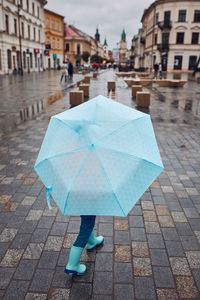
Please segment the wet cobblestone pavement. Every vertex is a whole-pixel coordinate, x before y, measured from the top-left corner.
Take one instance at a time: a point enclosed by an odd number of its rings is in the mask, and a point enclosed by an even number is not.
[[[46,204],[45,190],[33,169],[34,164],[49,121],[50,116],[69,108],[69,97],[67,92],[63,99],[47,107],[46,112],[37,117],[37,121],[31,120],[19,125],[13,132],[2,137],[0,141],[0,299],[8,300],[81,299],[103,300],[146,299],[200,299],[200,130],[200,119],[191,112],[187,112],[183,109],[178,109],[171,103],[175,100],[182,101],[188,92],[194,100],[198,101],[198,85],[192,81],[183,88],[167,91],[153,85],[151,89],[151,104],[150,111],[165,170],[145,193],[137,204],[126,218],[112,217],[98,217],[95,228],[97,233],[105,236],[105,244],[94,253],[87,254],[85,251],[82,260],[87,264],[87,271],[85,275],[80,277],[70,277],[63,273],[66,264],[69,251],[79,229],[80,221],[79,217],[62,216],[54,204],[53,210],[49,210]],[[131,92],[122,79],[117,79],[112,71],[105,71],[95,80],[91,80],[90,99],[99,94],[110,97],[134,108],[136,103],[131,98]],[[116,79],[117,88],[115,93],[107,93],[107,81],[111,79]]]

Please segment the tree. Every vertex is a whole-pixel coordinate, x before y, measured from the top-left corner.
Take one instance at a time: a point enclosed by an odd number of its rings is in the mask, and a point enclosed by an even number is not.
[[[95,54],[91,56],[91,62],[94,63],[102,63],[102,57],[97,55],[98,54]]]
[[[90,54],[89,52],[85,51],[84,53],[83,51],[82,58],[85,62],[89,62],[88,61]]]

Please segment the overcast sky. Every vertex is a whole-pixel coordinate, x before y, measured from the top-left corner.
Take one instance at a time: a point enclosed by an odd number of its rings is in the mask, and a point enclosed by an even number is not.
[[[127,35],[127,39],[128,47],[132,46],[131,45],[131,40],[141,26],[140,22],[144,9],[148,7],[153,1],[153,0],[81,0],[48,0],[48,3],[45,7],[50,10],[52,10],[64,16],[65,16],[65,22],[69,25],[71,24],[77,27],[83,31],[94,37],[96,30],[97,25],[99,29],[101,43],[103,43],[106,35],[108,45],[110,50],[117,47],[117,42],[119,42],[121,37],[122,30],[124,28]]]

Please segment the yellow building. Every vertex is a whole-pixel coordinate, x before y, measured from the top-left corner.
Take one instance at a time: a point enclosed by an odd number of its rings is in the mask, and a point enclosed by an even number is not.
[[[64,16],[58,14],[49,10],[45,9],[44,10],[44,14],[45,34],[45,49],[44,53],[45,57],[45,67],[49,69],[55,69],[59,66],[62,66],[63,61],[64,57],[64,47],[63,49],[64,43]]]

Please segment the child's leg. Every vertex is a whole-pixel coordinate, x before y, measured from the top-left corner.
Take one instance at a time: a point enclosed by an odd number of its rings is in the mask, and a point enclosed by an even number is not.
[[[86,245],[90,236],[95,225],[95,222],[96,216],[81,216],[81,222],[80,231],[74,244],[74,246],[84,248]]]

